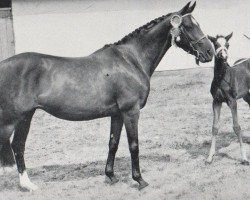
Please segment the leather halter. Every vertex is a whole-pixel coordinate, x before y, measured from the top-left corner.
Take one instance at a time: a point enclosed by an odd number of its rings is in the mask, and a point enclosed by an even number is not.
[[[195,44],[196,45],[201,41],[206,38],[208,37],[205,35],[202,36],[202,37],[195,41],[193,41],[187,33],[186,29],[185,28],[182,24],[182,18],[186,17],[187,16],[191,15],[191,13],[189,13],[182,16],[178,15],[176,15],[172,16],[171,21],[171,26],[172,24],[173,28],[177,28],[181,31],[179,32],[182,32],[184,36],[189,43],[190,46],[197,55],[195,56],[199,57],[199,51],[195,48]],[[172,19],[175,17],[179,17],[180,21],[179,25],[175,27],[173,26],[172,21]],[[173,35],[172,36],[173,38]]]
[[[224,51],[228,52],[228,49],[226,47],[222,46],[220,47],[217,49],[216,49],[215,53],[216,51],[216,57],[219,53],[220,52],[223,50],[226,50]]]

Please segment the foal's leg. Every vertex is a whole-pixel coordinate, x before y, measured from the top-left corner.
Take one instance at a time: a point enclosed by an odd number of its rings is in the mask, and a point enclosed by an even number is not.
[[[131,109],[128,111],[122,113],[123,118],[127,134],[129,146],[129,149],[131,154],[132,166],[132,178],[139,183],[139,189],[141,189],[149,185],[148,184],[148,183],[143,180],[140,172],[139,161],[139,153],[138,134],[138,124],[139,116],[140,112],[138,107]]]
[[[111,119],[111,127],[110,134],[109,147],[109,151],[106,165],[105,172],[107,176],[111,181],[111,184],[118,182],[118,179],[115,177],[113,168],[114,164],[115,155],[117,151],[120,138],[120,136],[123,124],[123,120],[120,114],[116,116],[112,116]]]
[[[212,136],[211,146],[210,150],[209,155],[206,161],[209,163],[211,163],[214,155],[215,154],[216,142],[216,137],[218,133],[219,127],[219,123],[220,113],[222,105],[222,103],[220,102],[216,102],[214,99],[213,104],[213,119]]]
[[[38,189],[38,187],[30,181],[30,180],[26,171],[26,168],[24,158],[25,144],[29,130],[32,117],[34,113],[33,111],[27,115],[25,119],[19,122],[16,127],[14,136],[12,144],[12,149],[13,149],[17,165],[17,168],[19,173],[20,185],[21,187],[30,191],[34,191],[34,190]]]
[[[249,165],[249,161],[247,159],[245,147],[242,139],[241,129],[239,124],[238,121],[237,108],[237,104],[236,100],[233,100],[228,103],[228,104],[231,110],[232,115],[233,119],[233,128],[235,133],[238,137],[240,143],[240,147],[242,158],[243,159],[242,164],[247,165]]]

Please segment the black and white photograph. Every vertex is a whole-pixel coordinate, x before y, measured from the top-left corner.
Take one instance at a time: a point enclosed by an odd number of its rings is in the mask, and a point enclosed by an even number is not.
[[[250,200],[250,195],[250,0],[72,0],[0,0],[0,200],[162,200]]]

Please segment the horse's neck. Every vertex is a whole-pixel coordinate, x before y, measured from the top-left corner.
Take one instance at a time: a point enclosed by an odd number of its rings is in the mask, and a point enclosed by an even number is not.
[[[168,23],[164,20],[165,21],[161,22],[154,27],[150,30],[146,31],[138,36],[138,37],[132,39],[125,44],[128,48],[129,45],[130,52],[142,68],[145,73],[150,77],[153,73],[160,62],[164,55],[170,47],[171,45],[170,29],[171,29],[170,23]]]
[[[214,79],[216,82],[220,82],[225,76],[227,71],[228,63],[223,61],[222,59],[215,57],[214,73]]]

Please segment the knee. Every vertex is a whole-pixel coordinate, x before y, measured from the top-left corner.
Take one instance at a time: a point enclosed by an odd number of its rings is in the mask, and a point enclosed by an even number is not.
[[[139,148],[138,143],[134,142],[130,145],[129,149],[132,154],[138,154],[139,152]]]
[[[118,143],[115,139],[111,139],[109,144],[109,148],[111,152],[116,152],[118,148]]]

